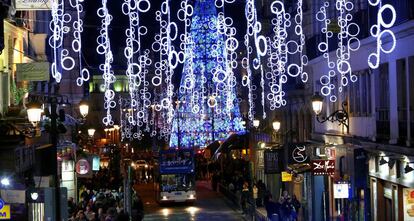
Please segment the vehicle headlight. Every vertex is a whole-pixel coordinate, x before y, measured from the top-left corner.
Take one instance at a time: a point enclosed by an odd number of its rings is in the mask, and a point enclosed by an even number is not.
[[[189,197],[190,199],[194,199],[195,198],[194,194],[190,194]]]
[[[162,199],[163,200],[167,200],[168,199],[167,196],[163,196]]]

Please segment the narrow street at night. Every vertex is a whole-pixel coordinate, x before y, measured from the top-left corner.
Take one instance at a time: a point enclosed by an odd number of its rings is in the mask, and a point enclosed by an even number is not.
[[[414,221],[414,0],[0,0],[0,220],[19,221]]]
[[[139,194],[141,196],[144,203],[144,210],[145,212],[144,221],[158,221],[162,220],[181,221],[208,221],[212,220],[217,221],[239,221],[244,220],[244,216],[242,215],[240,210],[233,205],[219,193],[212,191],[211,187],[207,181],[199,181],[196,188],[197,196],[197,200],[193,203],[185,204],[187,203],[161,205],[156,202],[154,197],[155,193],[152,183],[135,185],[134,188]]]

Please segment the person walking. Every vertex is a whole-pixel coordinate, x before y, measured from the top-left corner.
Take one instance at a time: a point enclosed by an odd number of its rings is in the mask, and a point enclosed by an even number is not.
[[[241,202],[242,210],[243,214],[247,214],[248,210],[247,212],[247,206],[249,194],[249,186],[247,181],[246,180],[243,184],[241,196]]]

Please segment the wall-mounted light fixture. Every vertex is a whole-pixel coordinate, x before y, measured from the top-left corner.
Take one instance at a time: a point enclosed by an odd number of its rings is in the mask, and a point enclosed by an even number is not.
[[[380,166],[388,163],[389,162],[385,160],[383,156],[382,155],[380,160],[379,163]]]
[[[253,119],[253,125],[256,129],[257,128],[260,126],[260,120],[255,119],[254,121]]]
[[[276,132],[278,132],[279,131],[281,126],[281,122],[277,119],[275,119],[272,123],[273,130]]]
[[[405,168],[404,167],[404,172],[407,173],[414,171],[414,168],[409,165],[411,163],[407,162]]]
[[[346,102],[342,102],[342,108],[341,110],[337,110],[328,116],[326,117],[321,117],[319,116],[322,111],[323,107],[323,101],[324,99],[317,91],[312,98],[312,108],[316,115],[316,118],[319,123],[323,123],[327,121],[334,122],[338,122],[340,126],[341,125],[344,125],[347,129],[348,132],[349,130],[349,125],[348,121],[349,117],[348,113],[346,110],[347,103]]]

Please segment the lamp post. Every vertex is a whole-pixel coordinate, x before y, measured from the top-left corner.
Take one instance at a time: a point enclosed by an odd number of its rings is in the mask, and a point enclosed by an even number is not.
[[[93,137],[95,133],[96,130],[92,128],[88,129],[88,135],[91,137]]]
[[[67,97],[61,95],[53,94],[44,95],[40,94],[33,94],[28,96],[29,103],[27,106],[28,119],[35,127],[39,121],[40,122],[42,110],[41,108],[41,104],[50,104],[50,119],[51,125],[49,133],[50,135],[50,141],[52,145],[51,152],[52,159],[55,193],[56,216],[55,221],[62,220],[60,208],[60,186],[58,174],[57,146],[58,144],[57,120],[58,116],[56,112],[57,112],[57,105],[65,105],[69,104]],[[85,118],[88,113],[89,107],[85,101],[80,103],[79,107],[81,115]]]
[[[341,125],[345,126],[347,130],[347,133],[349,133],[349,117],[348,113],[346,109],[347,105],[347,102],[343,101],[341,105],[343,109],[337,110],[328,116],[326,117],[320,117],[320,113],[322,112],[323,106],[323,101],[324,99],[317,91],[312,98],[312,108],[316,115],[316,119],[319,123],[323,123],[327,121],[333,122],[331,123],[338,122],[340,126]]]

